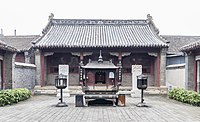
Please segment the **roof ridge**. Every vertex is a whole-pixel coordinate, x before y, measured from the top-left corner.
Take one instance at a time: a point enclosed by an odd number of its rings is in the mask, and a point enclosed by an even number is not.
[[[17,36],[13,35],[6,35],[8,36],[4,36],[0,37],[1,38],[20,38],[29,37],[27,38],[39,37],[41,35],[15,35]]]
[[[130,20],[137,21],[141,21],[145,20],[146,22],[146,19],[53,19],[55,18],[51,19],[52,20],[96,20],[109,21],[113,21],[114,20],[119,21]]]
[[[51,20],[52,24],[63,25],[126,25],[139,24],[137,25],[146,24],[144,25],[148,24],[146,19],[142,20],[143,19],[139,20],[140,19],[136,20],[133,20],[129,19],[131,20],[126,19],[122,20],[124,19],[51,19],[50,22]]]
[[[172,37],[200,37],[200,36],[196,36],[188,35],[161,35],[159,36]]]

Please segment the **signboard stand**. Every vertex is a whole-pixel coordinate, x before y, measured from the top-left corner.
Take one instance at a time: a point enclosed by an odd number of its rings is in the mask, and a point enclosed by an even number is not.
[[[59,65],[59,69],[58,73],[60,76],[60,74],[68,76],[67,77],[67,85],[66,89],[63,89],[63,97],[70,97],[69,88],[69,65]],[[57,93],[57,97],[60,97],[60,90],[58,90]]]
[[[141,96],[140,93],[141,95],[140,90],[137,89],[137,76],[141,75],[142,73],[142,65],[132,65],[132,84],[131,97],[140,97]]]

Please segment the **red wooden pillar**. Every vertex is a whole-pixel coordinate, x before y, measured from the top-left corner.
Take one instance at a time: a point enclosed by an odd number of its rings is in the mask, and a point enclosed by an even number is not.
[[[44,68],[44,53],[41,53],[41,86],[43,87],[45,85],[44,80],[44,71],[45,73]]]
[[[83,52],[80,52],[80,61],[83,65],[83,60],[84,56],[83,58]]]
[[[197,62],[194,58],[194,91],[197,91]]]
[[[157,57],[157,62],[156,60],[157,64],[157,69],[156,67],[157,71],[157,87],[160,87],[160,53]]]

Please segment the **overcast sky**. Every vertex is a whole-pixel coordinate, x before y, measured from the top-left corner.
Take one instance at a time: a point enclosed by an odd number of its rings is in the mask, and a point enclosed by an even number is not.
[[[48,16],[52,13],[54,14],[54,18],[61,19],[146,19],[147,14],[151,15],[155,24],[160,31],[160,35],[191,35],[200,36],[200,0],[0,0],[0,28],[3,28],[4,35],[13,35],[16,28],[17,32],[17,35],[30,35],[41,34],[42,30],[48,22]]]

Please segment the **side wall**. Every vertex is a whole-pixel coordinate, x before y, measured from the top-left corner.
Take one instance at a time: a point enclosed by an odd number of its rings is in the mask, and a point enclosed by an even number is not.
[[[173,87],[177,87],[186,89],[185,88],[185,66],[174,66],[172,67],[168,66],[166,70],[166,83],[168,87],[168,89],[171,89]]]
[[[14,88],[24,88],[33,89],[35,85],[36,75],[36,66],[32,64],[19,63],[15,63],[14,76]]]

